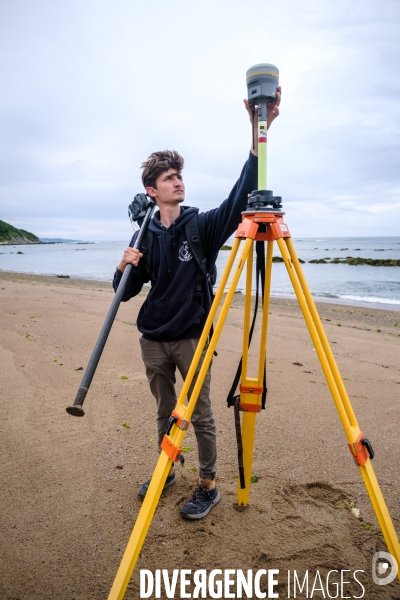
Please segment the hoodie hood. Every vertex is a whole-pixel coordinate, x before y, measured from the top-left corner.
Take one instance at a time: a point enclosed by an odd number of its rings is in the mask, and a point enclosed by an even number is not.
[[[181,206],[181,212],[177,219],[167,228],[160,221],[160,212],[157,210],[149,224],[149,228],[157,237],[159,248],[159,255],[164,257],[167,275],[170,277],[174,268],[173,263],[173,257],[178,255],[178,247],[182,249],[182,245],[185,241],[184,226],[190,220],[194,214],[199,213],[197,208]]]
[[[159,235],[164,231],[168,232],[173,231],[175,235],[179,235],[187,222],[194,215],[192,214],[198,213],[199,209],[197,208],[181,205],[181,212],[177,219],[173,222],[169,228],[164,227],[160,221],[160,213],[158,209],[154,214],[153,217],[150,221],[149,225],[149,229],[157,235]]]

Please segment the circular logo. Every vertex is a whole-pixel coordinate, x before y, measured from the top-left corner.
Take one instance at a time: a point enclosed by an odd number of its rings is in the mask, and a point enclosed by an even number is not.
[[[380,551],[374,554],[372,562],[372,575],[374,583],[378,585],[386,585],[393,581],[397,575],[398,569],[398,565],[396,560],[391,554],[387,552]]]

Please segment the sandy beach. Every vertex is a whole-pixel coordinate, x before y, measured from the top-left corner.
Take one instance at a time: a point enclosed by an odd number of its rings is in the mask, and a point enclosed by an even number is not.
[[[85,418],[70,417],[64,409],[72,404],[114,293],[109,283],[0,272],[1,339],[0,344],[1,395],[0,600],[99,600],[107,597],[140,507],[136,489],[152,474],[158,455],[156,446],[155,405],[149,390],[141,358],[135,319],[145,293],[121,306],[85,403]],[[226,398],[242,351],[243,296],[237,293],[217,348],[218,354],[213,363],[212,398],[219,433],[218,484],[222,499],[208,516],[199,522],[182,521],[178,509],[189,498],[196,480],[197,457],[194,433],[190,428],[184,442],[195,450],[187,453],[185,466],[178,469],[178,483],[163,494],[125,597],[139,600],[139,570],[207,569],[279,569],[278,597],[287,598],[287,572],[319,574],[324,577],[332,570],[347,570],[346,597],[399,600],[400,581],[379,587],[372,580],[371,565],[374,552],[387,550],[360,473],[349,453],[346,438],[307,329],[296,301],[271,298],[267,358],[268,397],[266,409],[258,416],[253,471],[259,480],[252,484],[249,507],[239,510],[236,505],[237,467],[233,411],[226,408]],[[400,312],[320,303],[316,304],[361,429],[371,441],[376,454],[373,466],[396,531],[400,536]],[[257,346],[251,349],[251,361],[257,361]],[[356,569],[365,593],[352,576]],[[360,518],[351,513],[350,507],[359,508]],[[324,598],[321,590],[311,597]]]

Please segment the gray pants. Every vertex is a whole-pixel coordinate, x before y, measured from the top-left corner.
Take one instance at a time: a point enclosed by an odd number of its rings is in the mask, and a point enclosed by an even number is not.
[[[142,358],[146,368],[146,373],[152,393],[156,401],[157,411],[158,444],[161,444],[168,419],[176,405],[177,399],[175,388],[176,379],[175,374],[177,367],[183,379],[185,379],[198,343],[198,339],[188,339],[171,342],[158,342],[140,338]],[[209,395],[211,377],[210,368],[207,373],[194,410],[191,421],[195,431],[198,447],[200,470],[200,477],[204,479],[215,479],[217,454],[216,447],[216,428]],[[202,355],[189,392],[189,397],[193,388],[205,354],[205,349]]]

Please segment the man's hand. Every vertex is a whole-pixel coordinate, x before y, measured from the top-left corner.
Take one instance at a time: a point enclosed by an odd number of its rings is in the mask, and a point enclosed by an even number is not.
[[[276,100],[273,102],[268,104],[267,107],[267,130],[270,127],[274,119],[279,116],[279,108],[281,100],[281,86],[278,86],[276,94]]]
[[[267,128],[269,129],[274,119],[279,116],[279,108],[281,100],[281,86],[278,86],[276,94],[276,101],[272,102],[267,105]],[[244,103],[247,111],[249,115],[250,121],[252,120],[252,115],[251,108],[249,102],[245,98]],[[256,106],[255,115],[255,125],[258,124],[258,114]]]
[[[267,129],[269,129],[274,119],[279,116],[279,108],[281,100],[281,86],[278,86],[276,94],[276,100],[272,102],[267,105]],[[254,135],[255,149],[253,146],[251,150],[253,154],[257,155],[258,151],[258,110],[256,105],[254,113]],[[252,111],[248,100],[244,100],[245,107],[249,115],[250,120],[252,123]]]
[[[138,249],[134,249],[128,246],[125,250],[121,261],[117,267],[118,271],[124,272],[125,268],[126,268],[127,264],[131,264],[137,266],[139,262],[143,255]]]

